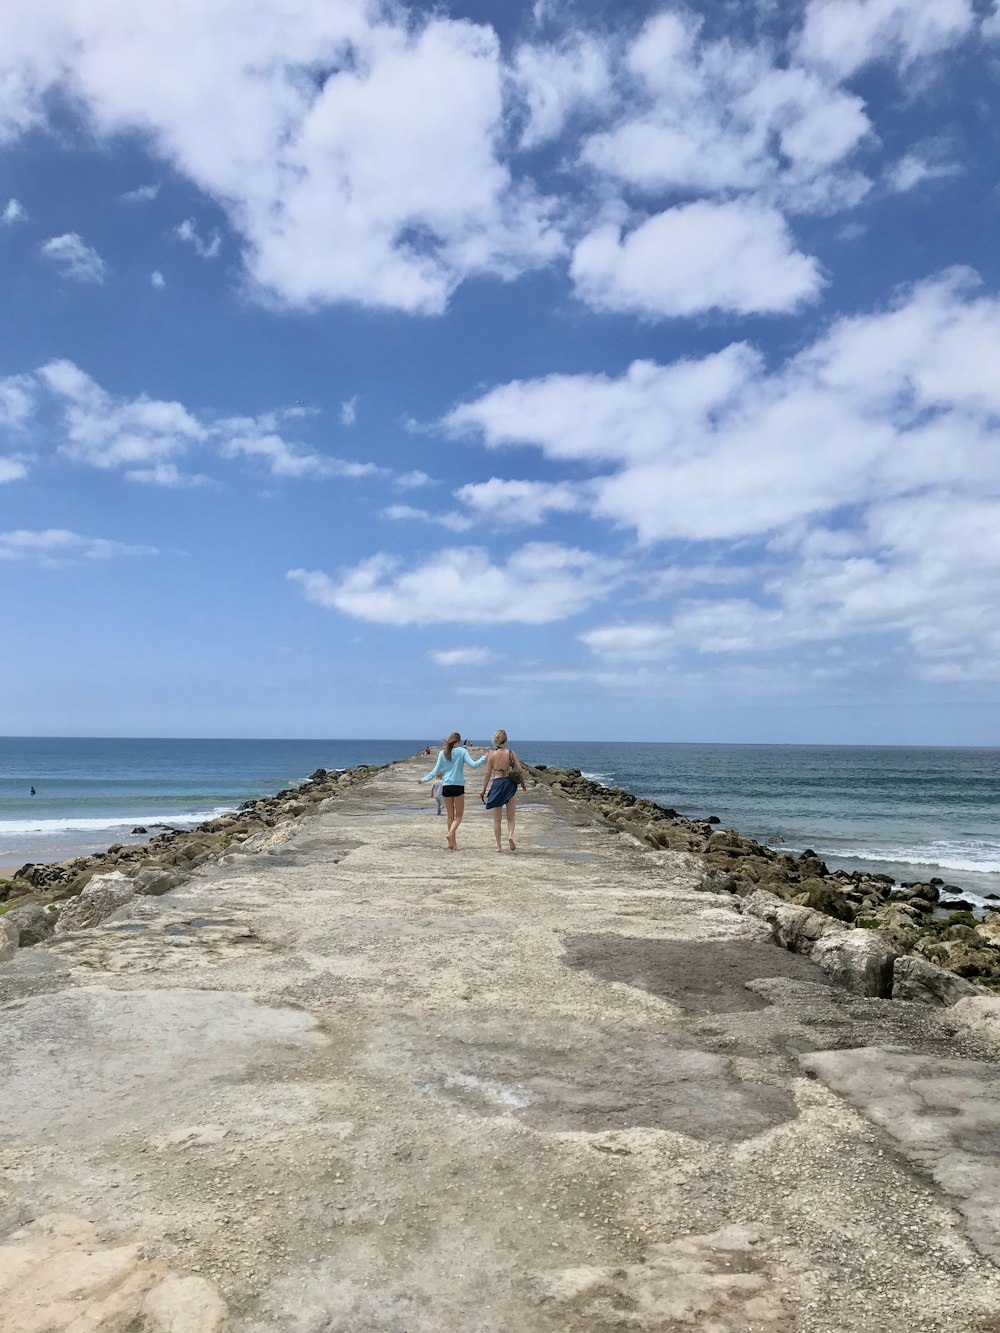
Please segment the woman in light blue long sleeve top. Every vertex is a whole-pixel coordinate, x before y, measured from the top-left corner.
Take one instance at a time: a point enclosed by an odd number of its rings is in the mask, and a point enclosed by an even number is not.
[[[450,851],[457,850],[456,834],[463,817],[465,801],[464,767],[478,768],[485,764],[487,758],[485,754],[477,760],[473,760],[466,749],[460,745],[461,734],[453,731],[446,740],[433,769],[418,781],[425,783],[440,775],[443,782],[442,794],[445,800],[448,821],[447,842]]]

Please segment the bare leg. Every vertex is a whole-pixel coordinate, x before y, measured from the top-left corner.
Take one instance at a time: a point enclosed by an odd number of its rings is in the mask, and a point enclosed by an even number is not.
[[[453,797],[453,813],[449,829],[449,843],[453,851],[457,850],[457,842],[456,840],[457,830],[464,816],[465,799],[464,795]]]
[[[497,852],[502,851],[501,842],[501,822],[502,808],[498,806],[493,809],[494,823],[494,833]]]
[[[448,796],[444,798],[446,807],[447,817],[447,824],[446,839],[449,850],[455,850],[453,838],[453,824],[455,820],[455,807],[456,797]]]
[[[507,827],[508,841],[509,847],[511,851],[516,851],[516,844],[514,839],[514,835],[516,812],[516,804],[517,798],[515,794],[505,806]],[[498,842],[499,840],[499,817],[497,822]]]

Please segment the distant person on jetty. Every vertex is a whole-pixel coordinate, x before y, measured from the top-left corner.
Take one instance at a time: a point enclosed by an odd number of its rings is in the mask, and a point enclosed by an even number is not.
[[[447,844],[451,851],[457,851],[456,833],[464,815],[465,796],[464,767],[478,768],[487,763],[487,756],[483,755],[477,760],[473,760],[466,749],[460,745],[461,735],[457,731],[451,733],[444,743],[444,747],[439,753],[434,768],[419,781],[424,784],[440,775],[442,780],[442,794],[444,798],[448,817]]]
[[[431,793],[437,805],[437,815],[441,816],[443,808],[443,784],[440,777],[434,780],[431,789]]]
[[[481,797],[487,810],[492,809],[494,817],[494,833],[497,851],[501,852],[501,814],[505,810],[509,850],[516,851],[514,835],[517,791],[524,780],[516,753],[509,747],[506,730],[498,729],[493,736],[493,743],[496,749],[489,754]]]

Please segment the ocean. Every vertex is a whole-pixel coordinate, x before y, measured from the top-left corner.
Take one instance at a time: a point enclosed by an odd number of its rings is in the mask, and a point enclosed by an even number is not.
[[[985,905],[1000,889],[1000,749],[579,742],[514,742],[525,761],[579,769],[597,781],[621,787],[698,818],[716,814],[724,824],[763,841],[781,839],[786,850],[814,849],[830,866],[881,871],[901,880],[939,877]],[[317,767],[334,768],[388,762],[424,747],[426,740],[200,740],[0,738],[0,866],[59,859],[119,842],[143,840],[133,827],[191,826],[244,801],[299,782]]]

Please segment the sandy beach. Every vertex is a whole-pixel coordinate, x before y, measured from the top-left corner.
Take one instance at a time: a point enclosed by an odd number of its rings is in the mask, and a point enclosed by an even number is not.
[[[994,1329],[1000,1316],[1000,1108],[995,1040],[943,1009],[849,995],[807,960],[774,946],[769,928],[724,893],[703,892],[696,857],[643,850],[556,793],[534,788],[521,815],[518,854],[496,854],[487,821],[471,808],[455,856],[444,853],[440,824],[418,797],[422,758],[398,763],[332,800],[254,856],[239,851],[160,897],[133,897],[95,928],[65,934],[0,966],[7,1069],[0,1090],[0,1333],[58,1333],[82,1326],[153,1333],[354,1333],[361,1329],[416,1333],[599,1333],[622,1327],[666,1333],[697,1326],[723,1333],[903,1333]]]

